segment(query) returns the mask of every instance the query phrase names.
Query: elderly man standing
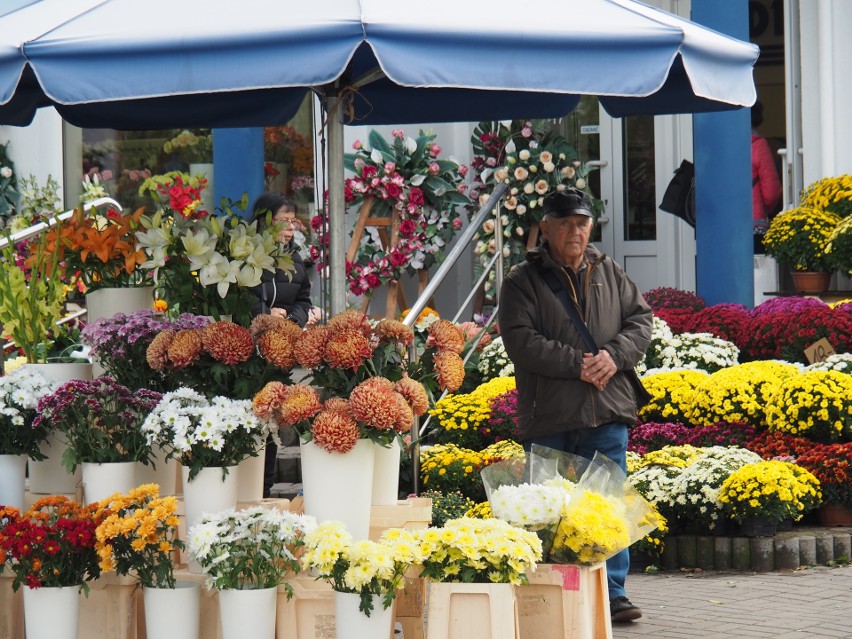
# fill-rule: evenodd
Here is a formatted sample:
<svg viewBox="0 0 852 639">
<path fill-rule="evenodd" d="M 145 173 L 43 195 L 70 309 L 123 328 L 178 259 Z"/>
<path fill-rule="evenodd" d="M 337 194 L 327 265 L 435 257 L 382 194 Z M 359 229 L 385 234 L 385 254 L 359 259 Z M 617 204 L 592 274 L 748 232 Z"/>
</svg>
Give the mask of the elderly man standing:
<svg viewBox="0 0 852 639">
<path fill-rule="evenodd" d="M 505 347 L 515 367 L 518 395 L 518 422 L 525 449 L 537 444 L 591 459 L 597 451 L 614 461 L 626 472 L 627 430 L 637 419 L 637 394 L 642 391 L 632 368 L 642 359 L 651 337 L 652 312 L 636 286 L 617 263 L 588 244 L 594 223 L 588 194 L 572 188 L 548 194 L 543 203 L 544 217 L 540 225 L 543 240 L 540 246 L 528 252 L 526 261 L 512 269 L 504 280 L 497 319 Z M 626 598 L 625 581 L 629 566 L 629 555 L 626 549 L 607 561 L 610 612 L 613 622 L 627 622 L 639 619 L 643 613 Z M 572 319 L 567 305 L 572 305 L 577 315 Z"/>
</svg>

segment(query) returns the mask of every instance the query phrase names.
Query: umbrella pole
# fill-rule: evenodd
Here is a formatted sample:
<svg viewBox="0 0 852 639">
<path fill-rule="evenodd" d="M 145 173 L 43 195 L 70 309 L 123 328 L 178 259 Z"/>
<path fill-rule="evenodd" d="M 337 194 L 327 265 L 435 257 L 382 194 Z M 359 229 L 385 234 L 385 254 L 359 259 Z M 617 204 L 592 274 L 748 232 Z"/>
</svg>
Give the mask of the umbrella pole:
<svg viewBox="0 0 852 639">
<path fill-rule="evenodd" d="M 328 159 L 328 193 L 329 245 L 328 249 L 329 263 L 330 298 L 330 314 L 334 315 L 346 309 L 345 224 L 344 176 L 343 158 L 344 152 L 344 128 L 339 95 L 327 95 Z"/>
</svg>

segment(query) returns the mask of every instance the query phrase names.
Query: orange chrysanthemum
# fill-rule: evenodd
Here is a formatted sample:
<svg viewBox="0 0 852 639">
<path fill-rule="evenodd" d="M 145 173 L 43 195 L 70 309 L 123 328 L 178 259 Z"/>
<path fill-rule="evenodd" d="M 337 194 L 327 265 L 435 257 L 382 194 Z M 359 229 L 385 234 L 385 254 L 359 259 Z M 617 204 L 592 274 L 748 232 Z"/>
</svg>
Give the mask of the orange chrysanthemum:
<svg viewBox="0 0 852 639">
<path fill-rule="evenodd" d="M 427 346 L 435 346 L 439 350 L 447 350 L 459 354 L 463 351 L 465 343 L 465 338 L 461 329 L 455 324 L 447 320 L 438 320 L 429 326 L 428 331 Z"/>
<path fill-rule="evenodd" d="M 220 321 L 210 324 L 201 330 L 202 341 L 205 349 L 214 359 L 227 365 L 234 365 L 238 363 L 247 361 L 253 353 L 254 346 L 250 331 L 232 322 L 226 321 Z"/>
<path fill-rule="evenodd" d="M 333 332 L 325 346 L 325 350 L 323 356 L 325 361 L 334 368 L 350 368 L 355 371 L 367 359 L 373 354 L 367 337 L 357 330 L 349 328 Z"/>
<path fill-rule="evenodd" d="M 196 362 L 203 352 L 204 348 L 201 333 L 202 329 L 185 329 L 177 332 L 168 347 L 167 352 L 167 356 L 173 367 L 178 370 L 185 368 Z"/>
<path fill-rule="evenodd" d="M 329 320 L 327 326 L 334 332 L 350 329 L 359 331 L 364 337 L 369 338 L 373 335 L 373 330 L 364 312 L 357 310 L 351 309 L 342 312 L 336 315 Z"/>
<path fill-rule="evenodd" d="M 262 334 L 258 341 L 258 348 L 261 356 L 273 365 L 286 370 L 290 370 L 296 365 L 297 361 L 294 350 L 298 337 L 293 335 L 292 332 L 279 328 L 275 328 Z"/>
<path fill-rule="evenodd" d="M 255 317 L 250 324 L 249 330 L 254 340 L 257 340 L 261 335 L 270 330 L 277 328 L 281 328 L 290 332 L 294 332 L 297 336 L 301 334 L 302 330 L 297 324 L 282 317 L 265 314 L 262 314 Z"/>
<path fill-rule="evenodd" d="M 317 392 L 310 386 L 298 384 L 288 387 L 284 398 L 279 407 L 279 411 L 280 421 L 289 426 L 308 420 L 321 410 L 321 404 Z"/>
<path fill-rule="evenodd" d="M 326 344 L 331 334 L 330 330 L 327 326 L 317 325 L 306 330 L 296 342 L 294 350 L 295 356 L 299 365 L 305 368 L 315 368 L 323 362 L 323 356 Z"/>
<path fill-rule="evenodd" d="M 408 346 L 414 339 L 414 332 L 410 327 L 399 321 L 390 319 L 384 319 L 379 322 L 375 328 L 375 333 L 381 341 L 388 342 L 396 342 L 404 346 Z"/>
<path fill-rule="evenodd" d="M 437 353 L 434 358 L 434 365 L 437 376 L 437 380 L 441 390 L 445 389 L 451 392 L 458 390 L 464 379 L 465 374 L 463 361 L 457 353 L 445 350 Z"/>
<path fill-rule="evenodd" d="M 323 411 L 317 415 L 313 422 L 311 431 L 313 440 L 317 445 L 330 453 L 346 453 L 354 447 L 360 438 L 360 430 L 354 419 L 348 414 L 337 411 Z"/>
<path fill-rule="evenodd" d="M 349 401 L 349 409 L 351 414 L 357 421 L 365 423 L 378 429 L 386 429 L 393 428 L 399 418 L 399 408 L 394 398 L 393 383 L 382 377 L 374 377 L 366 380 L 354 388 L 350 394 Z"/>
<path fill-rule="evenodd" d="M 407 374 L 395 384 L 394 389 L 403 396 L 415 415 L 423 415 L 428 409 L 429 405 L 428 396 L 425 389 L 421 383 L 412 379 Z"/>
<path fill-rule="evenodd" d="M 332 397 L 324 402 L 322 410 L 325 411 L 335 411 L 348 413 L 349 409 L 349 401 L 341 397 Z"/>
<path fill-rule="evenodd" d="M 398 432 L 403 433 L 409 432 L 414 422 L 414 414 L 412 409 L 403 395 L 395 391 L 392 395 L 393 401 L 396 406 L 397 418 L 393 428 Z"/>
<path fill-rule="evenodd" d="M 169 362 L 167 352 L 169 346 L 174 338 L 176 331 L 171 329 L 165 329 L 155 336 L 149 345 L 146 351 L 146 360 L 148 364 L 152 369 L 160 371 L 165 370 Z"/>
<path fill-rule="evenodd" d="M 168 304 L 165 300 L 161 299 L 155 299 L 153 307 L 155 312 L 164 313 L 168 308 Z"/>
<path fill-rule="evenodd" d="M 271 418 L 274 412 L 284 399 L 287 393 L 286 387 L 282 382 L 276 381 L 268 382 L 253 398 L 252 405 L 254 413 L 260 418 L 265 419 Z"/>
</svg>

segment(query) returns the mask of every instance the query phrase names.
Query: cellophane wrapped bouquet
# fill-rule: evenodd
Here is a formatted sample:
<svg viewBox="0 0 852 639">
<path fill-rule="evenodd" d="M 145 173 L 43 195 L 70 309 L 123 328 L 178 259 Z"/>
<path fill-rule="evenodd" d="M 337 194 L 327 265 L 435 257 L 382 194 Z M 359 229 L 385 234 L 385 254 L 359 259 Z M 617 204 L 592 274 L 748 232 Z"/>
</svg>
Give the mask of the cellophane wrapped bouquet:
<svg viewBox="0 0 852 639">
<path fill-rule="evenodd" d="M 541 540 L 543 561 L 549 563 L 591 565 L 604 561 L 643 537 L 655 528 L 649 523 L 657 519 L 647 516 L 655 510 L 627 481 L 624 472 L 612 461 L 599 453 L 591 460 L 544 447 L 534 446 L 524 459 L 514 459 L 496 463 L 482 470 L 482 477 L 494 517 L 536 533 Z"/>
</svg>

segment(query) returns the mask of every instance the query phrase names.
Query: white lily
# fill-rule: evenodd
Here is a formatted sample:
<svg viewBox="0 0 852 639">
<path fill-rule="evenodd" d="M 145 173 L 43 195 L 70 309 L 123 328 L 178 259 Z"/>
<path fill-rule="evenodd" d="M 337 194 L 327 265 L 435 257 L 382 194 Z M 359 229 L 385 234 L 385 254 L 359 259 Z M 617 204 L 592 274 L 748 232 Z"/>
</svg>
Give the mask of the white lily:
<svg viewBox="0 0 852 639">
<path fill-rule="evenodd" d="M 245 263 L 239 270 L 237 274 L 237 283 L 239 286 L 248 288 L 257 286 L 261 284 L 261 278 L 264 269 Z"/>
<path fill-rule="evenodd" d="M 207 265 L 200 269 L 198 274 L 200 283 L 205 286 L 216 285 L 218 294 L 221 298 L 225 298 L 228 292 L 230 285 L 236 283 L 238 274 L 243 262 L 238 260 L 230 261 L 224 256 L 219 253 L 214 252 Z"/>
<path fill-rule="evenodd" d="M 247 233 L 247 227 L 244 225 L 240 225 L 228 231 L 229 239 L 229 251 L 232 258 L 239 259 L 247 259 L 256 249 L 254 242 L 254 236 Z"/>
<path fill-rule="evenodd" d="M 206 228 L 201 228 L 195 231 L 189 230 L 181 239 L 190 262 L 191 270 L 198 270 L 206 266 L 211 262 L 211 258 L 216 249 L 217 239 L 215 235 L 210 233 Z"/>
</svg>

